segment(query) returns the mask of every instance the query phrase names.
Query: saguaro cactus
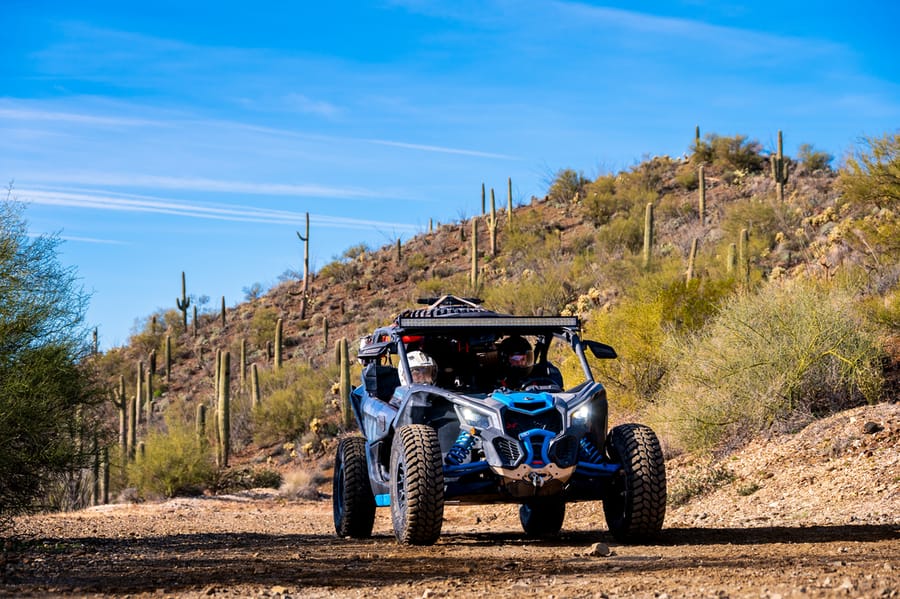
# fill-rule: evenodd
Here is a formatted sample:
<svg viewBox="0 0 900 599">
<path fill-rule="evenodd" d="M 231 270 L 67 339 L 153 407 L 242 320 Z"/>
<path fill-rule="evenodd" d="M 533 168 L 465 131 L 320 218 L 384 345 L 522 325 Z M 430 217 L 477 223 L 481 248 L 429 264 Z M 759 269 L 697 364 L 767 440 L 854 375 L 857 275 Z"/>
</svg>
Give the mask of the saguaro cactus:
<svg viewBox="0 0 900 599">
<path fill-rule="evenodd" d="M 227 468 L 230 450 L 230 352 L 222 352 L 219 369 L 218 385 L 219 383 L 217 419 L 219 443 L 217 453 L 217 463 L 220 467 Z"/>
<path fill-rule="evenodd" d="M 197 439 L 201 447 L 205 447 L 207 443 L 206 432 L 206 416 L 207 408 L 205 404 L 201 403 L 197 405 L 196 412 L 196 424 L 195 422 Z"/>
<path fill-rule="evenodd" d="M 512 177 L 508 177 L 508 190 L 507 213 L 508 226 L 512 227 L 513 217 L 512 192 L 511 178 Z"/>
<path fill-rule="evenodd" d="M 130 407 L 128 411 L 128 455 L 130 459 L 134 460 L 137 440 L 137 419 L 138 411 L 139 393 L 137 393 L 130 398 Z"/>
<path fill-rule="evenodd" d="M 240 388 L 242 392 L 245 388 L 246 368 L 247 362 L 246 358 L 247 352 L 247 343 L 246 338 L 241 338 L 240 344 L 239 371 Z"/>
<path fill-rule="evenodd" d="M 401 240 L 399 237 L 396 241 L 396 258 L 398 263 L 402 263 L 402 251 Z"/>
<path fill-rule="evenodd" d="M 141 412 L 143 405 L 142 401 L 144 392 L 144 369 L 143 362 L 139 361 L 137 364 L 135 394 L 137 398 L 137 403 L 136 408 L 137 412 L 135 416 L 137 425 L 140 425 L 141 419 Z"/>
<path fill-rule="evenodd" d="M 694 276 L 696 264 L 696 259 L 698 248 L 698 239 L 694 238 L 692 241 L 690 250 L 689 255 L 688 265 L 686 275 L 686 282 L 690 283 Z"/>
<path fill-rule="evenodd" d="M 226 305 L 225 298 L 223 295 L 221 298 L 221 320 L 223 328 L 225 327 L 227 323 L 226 318 Z"/>
<path fill-rule="evenodd" d="M 749 235 L 748 231 L 745 227 L 740 233 L 738 259 L 741 279 L 745 287 L 749 287 L 750 273 L 749 246 Z"/>
<path fill-rule="evenodd" d="M 182 312 L 184 329 L 187 330 L 187 310 L 191 303 L 190 299 L 186 293 L 186 283 L 184 270 L 181 274 L 182 286 L 182 296 L 180 299 L 176 298 L 176 307 Z M 196 315 L 195 320 L 196 322 Z"/>
<path fill-rule="evenodd" d="M 105 505 L 109 503 L 110 475 L 110 469 L 109 448 L 104 446 L 101 450 L 102 482 L 101 493 L 101 502 Z"/>
<path fill-rule="evenodd" d="M 274 349 L 274 366 L 276 370 L 280 369 L 282 366 L 282 341 L 283 319 L 279 318 L 276 323 Z"/>
<path fill-rule="evenodd" d="M 654 231 L 653 204 L 647 202 L 645 210 L 644 236 L 643 251 L 643 268 L 647 269 L 650 265 Z"/>
<path fill-rule="evenodd" d="M 477 234 L 478 230 L 477 223 L 477 219 L 472 218 L 472 246 L 471 250 L 472 254 L 471 261 L 471 266 L 470 281 L 473 292 L 477 289 L 478 283 L 478 243 Z"/>
<path fill-rule="evenodd" d="M 166 366 L 166 373 L 165 375 L 167 384 L 171 379 L 172 352 L 171 349 L 171 336 L 167 335 L 165 339 L 165 344 L 164 355 Z"/>
<path fill-rule="evenodd" d="M 789 160 L 785 159 L 783 155 L 783 144 L 782 131 L 779 130 L 777 136 L 777 154 L 770 157 L 773 178 L 776 183 L 776 191 L 778 202 L 784 202 L 784 185 L 788 182 L 789 173 L 788 166 Z"/>
<path fill-rule="evenodd" d="M 310 232 L 309 213 L 305 212 L 305 235 L 301 235 L 298 230 L 296 233 L 298 237 L 304 244 L 304 262 L 303 281 L 300 311 L 300 318 L 305 320 L 309 295 L 309 236 Z"/>
<path fill-rule="evenodd" d="M 146 423 L 148 427 L 150 426 L 153 407 L 153 374 L 148 370 L 145 383 L 145 401 Z"/>
<path fill-rule="evenodd" d="M 698 209 L 699 213 L 699 219 L 701 226 L 705 224 L 706 200 L 706 192 L 705 179 L 704 166 L 700 165 L 698 171 L 698 179 L 699 201 Z"/>
<path fill-rule="evenodd" d="M 128 400 L 126 396 L 126 385 L 124 376 L 120 374 L 118 387 L 113 393 L 114 397 L 113 402 L 118 411 L 119 417 L 119 443 L 121 448 L 121 452 L 123 457 L 128 455 L 129 439 Z"/>
<path fill-rule="evenodd" d="M 350 404 L 350 364 L 347 338 L 341 338 L 339 342 L 340 385 L 340 402 L 342 415 L 343 425 L 345 429 L 351 428 L 353 424 L 353 417 Z"/>
<path fill-rule="evenodd" d="M 327 352 L 329 348 L 329 322 L 326 316 L 323 320 L 323 351 Z"/>
<path fill-rule="evenodd" d="M 257 364 L 253 363 L 250 369 L 251 401 L 252 408 L 256 408 L 261 404 L 261 400 L 259 378 Z"/>
<path fill-rule="evenodd" d="M 492 187 L 491 192 L 491 211 L 487 222 L 490 238 L 490 247 L 491 257 L 496 256 L 497 250 L 497 234 L 498 222 L 496 210 L 494 190 Z"/>
<path fill-rule="evenodd" d="M 733 274 L 735 270 L 737 258 L 737 247 L 735 243 L 731 243 L 728 248 L 728 252 L 726 260 L 726 272 L 729 274 Z"/>
<path fill-rule="evenodd" d="M 95 326 L 92 333 L 92 353 L 97 355 L 98 351 L 98 330 Z"/>
<path fill-rule="evenodd" d="M 194 305 L 192 313 L 192 335 L 196 338 L 198 331 L 198 318 L 197 307 Z"/>
<path fill-rule="evenodd" d="M 485 188 L 485 184 L 483 181 L 481 188 L 481 212 L 483 217 L 486 213 L 486 201 Z"/>
</svg>

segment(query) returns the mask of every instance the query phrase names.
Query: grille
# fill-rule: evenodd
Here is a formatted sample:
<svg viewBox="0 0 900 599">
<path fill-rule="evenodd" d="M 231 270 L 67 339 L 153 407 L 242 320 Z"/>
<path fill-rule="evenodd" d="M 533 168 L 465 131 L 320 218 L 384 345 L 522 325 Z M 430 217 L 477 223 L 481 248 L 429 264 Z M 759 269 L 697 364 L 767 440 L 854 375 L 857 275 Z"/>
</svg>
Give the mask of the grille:
<svg viewBox="0 0 900 599">
<path fill-rule="evenodd" d="M 569 435 L 565 435 L 552 444 L 550 448 L 550 458 L 561 467 L 567 467 L 576 464 L 579 450 L 579 446 L 574 436 Z"/>
<path fill-rule="evenodd" d="M 495 447 L 506 465 L 511 465 L 517 462 L 520 458 L 522 454 L 519 444 L 517 442 L 501 437 L 497 437 L 494 441 Z"/>
<path fill-rule="evenodd" d="M 525 414 L 511 410 L 505 410 L 503 416 L 505 433 L 514 437 L 524 432 L 535 429 L 540 429 L 555 433 L 559 433 L 562 429 L 562 418 L 560 413 L 556 409 L 551 409 L 539 414 Z"/>
</svg>

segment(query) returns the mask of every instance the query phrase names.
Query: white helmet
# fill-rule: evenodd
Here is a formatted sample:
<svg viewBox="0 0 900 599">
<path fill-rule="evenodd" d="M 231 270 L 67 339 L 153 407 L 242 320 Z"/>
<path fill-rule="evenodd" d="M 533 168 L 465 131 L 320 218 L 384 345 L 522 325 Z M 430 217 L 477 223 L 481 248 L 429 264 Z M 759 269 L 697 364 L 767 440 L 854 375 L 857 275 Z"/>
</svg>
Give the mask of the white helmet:
<svg viewBox="0 0 900 599">
<path fill-rule="evenodd" d="M 407 354 L 407 359 L 412 377 L 413 381 L 407 381 L 402 368 L 400 370 L 401 385 L 407 385 L 412 383 L 427 384 L 434 384 L 437 376 L 437 365 L 431 357 L 423 352 L 419 351 L 412 351 Z"/>
</svg>

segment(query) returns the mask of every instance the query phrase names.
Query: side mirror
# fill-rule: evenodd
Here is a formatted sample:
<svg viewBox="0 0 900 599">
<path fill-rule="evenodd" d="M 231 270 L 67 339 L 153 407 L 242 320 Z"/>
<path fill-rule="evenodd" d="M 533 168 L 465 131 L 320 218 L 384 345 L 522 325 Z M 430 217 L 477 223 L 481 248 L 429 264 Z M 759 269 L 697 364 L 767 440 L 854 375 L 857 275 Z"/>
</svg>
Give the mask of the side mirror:
<svg viewBox="0 0 900 599">
<path fill-rule="evenodd" d="M 588 340 L 584 340 L 583 344 L 588 347 L 594 356 L 599 359 L 613 359 L 617 358 L 617 354 L 613 347 L 603 343 Z"/>
</svg>

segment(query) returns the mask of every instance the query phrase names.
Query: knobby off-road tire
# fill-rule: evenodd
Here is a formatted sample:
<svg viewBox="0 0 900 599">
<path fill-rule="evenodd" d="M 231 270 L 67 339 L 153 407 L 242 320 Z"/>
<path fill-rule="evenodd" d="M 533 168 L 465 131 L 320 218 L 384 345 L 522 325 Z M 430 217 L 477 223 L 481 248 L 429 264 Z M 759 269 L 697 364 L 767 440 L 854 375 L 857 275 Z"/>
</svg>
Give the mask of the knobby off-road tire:
<svg viewBox="0 0 900 599">
<path fill-rule="evenodd" d="M 395 536 L 400 543 L 415 545 L 429 545 L 435 543 L 440 535 L 443 520 L 444 490 L 442 455 L 436 431 L 427 425 L 406 425 L 397 430 L 392 443 L 390 466 L 390 492 L 391 514 Z"/>
<path fill-rule="evenodd" d="M 376 506 L 368 475 L 366 455 L 366 440 L 362 437 L 355 436 L 341 439 L 337 448 L 333 479 L 333 515 L 336 532 L 340 537 L 367 538 L 371 536 L 375 518 Z"/>
<path fill-rule="evenodd" d="M 519 512 L 520 521 L 526 536 L 533 538 L 549 537 L 557 535 L 561 529 L 565 518 L 565 502 L 556 498 L 536 500 L 520 505 Z"/>
<path fill-rule="evenodd" d="M 622 468 L 615 477 L 609 493 L 603 502 L 605 516 L 610 532 L 617 541 L 628 543 L 649 540 L 662 529 L 666 507 L 666 479 L 664 459 L 658 439 L 650 428 L 639 424 L 623 424 L 612 429 L 607 440 L 607 451 L 611 462 L 622 464 Z"/>
</svg>

